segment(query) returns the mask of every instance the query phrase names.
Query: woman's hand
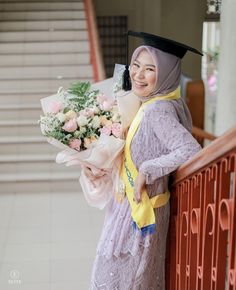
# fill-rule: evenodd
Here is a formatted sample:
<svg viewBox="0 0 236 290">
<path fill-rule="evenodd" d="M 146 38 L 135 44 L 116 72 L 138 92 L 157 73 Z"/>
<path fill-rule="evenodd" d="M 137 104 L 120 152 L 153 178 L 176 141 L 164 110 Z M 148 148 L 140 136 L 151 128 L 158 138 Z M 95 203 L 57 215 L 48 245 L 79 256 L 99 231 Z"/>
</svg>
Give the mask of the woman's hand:
<svg viewBox="0 0 236 290">
<path fill-rule="evenodd" d="M 138 203 L 141 201 L 141 194 L 143 189 L 144 189 L 146 178 L 144 174 L 140 173 L 138 173 L 138 175 L 134 183 L 134 202 L 135 200 L 137 204 Z"/>
<path fill-rule="evenodd" d="M 87 166 L 83 166 L 82 168 L 86 177 L 90 179 L 92 181 L 99 177 L 100 177 L 106 174 L 107 172 L 106 170 L 102 169 L 96 169 L 96 171 L 95 172 L 97 173 L 94 173 L 91 168 Z"/>
<path fill-rule="evenodd" d="M 96 179 L 96 177 L 93 173 L 90 167 L 84 166 L 82 168 L 86 177 L 90 179 L 92 181 Z"/>
</svg>

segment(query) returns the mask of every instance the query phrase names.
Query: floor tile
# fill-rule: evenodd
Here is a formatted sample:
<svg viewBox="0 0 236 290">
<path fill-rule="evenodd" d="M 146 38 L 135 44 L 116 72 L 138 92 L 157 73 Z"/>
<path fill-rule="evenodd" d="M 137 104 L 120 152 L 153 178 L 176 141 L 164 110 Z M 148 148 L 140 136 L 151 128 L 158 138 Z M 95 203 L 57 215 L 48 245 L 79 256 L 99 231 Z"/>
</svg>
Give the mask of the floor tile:
<svg viewBox="0 0 236 290">
<path fill-rule="evenodd" d="M 54 283 L 75 283 L 75 286 L 81 282 L 89 281 L 91 273 L 93 260 L 89 259 L 84 259 L 80 258 L 82 259 L 71 259 L 55 260 L 51 262 L 51 282 Z"/>
<path fill-rule="evenodd" d="M 8 231 L 7 243 L 11 244 L 28 243 L 50 243 L 51 241 L 51 234 L 52 230 L 50 225 L 46 226 L 48 227 L 42 226 L 31 226 L 21 227 L 23 226 L 15 227 L 11 227 Z"/>
<path fill-rule="evenodd" d="M 34 261 L 45 260 L 49 260 L 51 251 L 51 244 L 47 243 L 35 244 L 32 243 L 28 244 L 7 244 L 5 249 L 4 260 L 4 264 L 5 262 L 16 261 L 29 261 L 33 260 Z"/>
</svg>

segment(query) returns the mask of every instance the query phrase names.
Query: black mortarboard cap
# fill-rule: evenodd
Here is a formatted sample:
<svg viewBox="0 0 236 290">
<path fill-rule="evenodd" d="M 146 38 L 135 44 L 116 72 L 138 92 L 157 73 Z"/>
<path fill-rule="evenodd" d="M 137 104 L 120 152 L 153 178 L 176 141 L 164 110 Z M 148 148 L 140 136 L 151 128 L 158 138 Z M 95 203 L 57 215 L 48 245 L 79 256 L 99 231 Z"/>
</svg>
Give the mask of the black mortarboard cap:
<svg viewBox="0 0 236 290">
<path fill-rule="evenodd" d="M 123 89 L 127 91 L 131 89 L 131 86 L 128 67 L 128 37 L 131 36 L 137 37 L 142 39 L 143 40 L 145 45 L 151 46 L 153 47 L 181 58 L 189 51 L 200 55 L 204 55 L 201 52 L 196 49 L 182 43 L 178 42 L 165 38 L 155 35 L 143 32 L 128 31 L 126 34 L 126 66 L 125 71 L 123 77 Z"/>
</svg>

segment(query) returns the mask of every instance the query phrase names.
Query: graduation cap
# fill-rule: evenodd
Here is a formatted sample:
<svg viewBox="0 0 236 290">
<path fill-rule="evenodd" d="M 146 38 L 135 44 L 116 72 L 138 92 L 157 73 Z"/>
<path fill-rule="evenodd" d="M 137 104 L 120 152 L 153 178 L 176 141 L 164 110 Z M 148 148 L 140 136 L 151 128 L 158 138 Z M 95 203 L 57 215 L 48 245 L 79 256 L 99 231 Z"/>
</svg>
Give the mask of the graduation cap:
<svg viewBox="0 0 236 290">
<path fill-rule="evenodd" d="M 131 84 L 129 75 L 128 54 L 129 50 L 128 49 L 128 40 L 129 36 L 132 36 L 140 38 L 143 40 L 145 45 L 151 46 L 167 53 L 174 55 L 179 58 L 182 59 L 187 52 L 188 51 L 201 55 L 203 55 L 201 52 L 196 49 L 182 43 L 174 41 L 170 39 L 165 38 L 155 35 L 143 32 L 128 31 L 126 34 L 126 64 L 124 73 L 123 78 L 123 89 L 126 91 L 131 89 Z"/>
</svg>

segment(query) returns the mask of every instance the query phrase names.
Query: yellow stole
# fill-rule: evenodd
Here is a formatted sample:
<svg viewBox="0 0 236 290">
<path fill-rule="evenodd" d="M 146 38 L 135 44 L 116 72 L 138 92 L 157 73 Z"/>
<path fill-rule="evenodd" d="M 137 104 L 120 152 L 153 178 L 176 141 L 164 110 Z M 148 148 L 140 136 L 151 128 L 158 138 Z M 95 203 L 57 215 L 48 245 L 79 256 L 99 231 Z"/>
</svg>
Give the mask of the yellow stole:
<svg viewBox="0 0 236 290">
<path fill-rule="evenodd" d="M 154 208 L 160 207 L 164 205 L 168 202 L 170 195 L 169 191 L 155 196 L 150 199 L 145 188 L 141 194 L 141 201 L 137 204 L 134 200 L 134 182 L 137 177 L 138 172 L 132 160 L 130 150 L 130 146 L 133 138 L 139 126 L 143 116 L 146 106 L 158 100 L 172 100 L 180 98 L 180 89 L 179 87 L 174 91 L 167 95 L 154 97 L 146 102 L 142 104 L 140 108 L 132 122 L 128 131 L 124 151 L 124 160 L 123 164 L 121 168 L 120 175 L 122 182 L 119 187 L 118 200 L 122 201 L 121 200 L 121 196 L 126 193 L 131 209 L 131 215 L 133 220 L 133 224 L 134 228 L 138 227 L 141 231 L 143 235 L 149 233 L 153 233 L 155 230 L 155 217 Z"/>
</svg>

